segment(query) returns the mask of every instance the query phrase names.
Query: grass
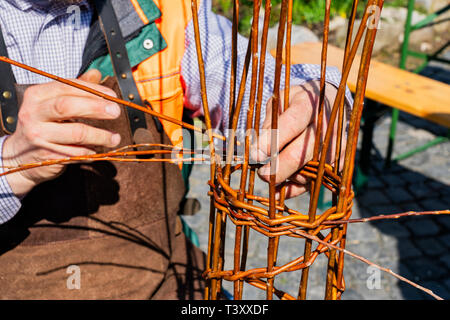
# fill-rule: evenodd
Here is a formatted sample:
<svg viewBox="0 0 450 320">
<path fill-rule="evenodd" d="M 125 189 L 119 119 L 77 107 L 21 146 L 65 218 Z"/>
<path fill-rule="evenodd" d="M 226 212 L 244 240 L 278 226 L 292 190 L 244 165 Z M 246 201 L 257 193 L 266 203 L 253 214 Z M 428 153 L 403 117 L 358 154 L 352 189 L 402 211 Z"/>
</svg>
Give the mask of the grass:
<svg viewBox="0 0 450 320">
<path fill-rule="evenodd" d="M 325 0 L 293 0 L 293 24 L 305 25 L 311 28 L 322 22 L 325 9 Z M 240 13 L 239 32 L 244 35 L 248 36 L 251 26 L 253 1 L 243 0 L 240 3 Z M 351 10 L 353 0 L 332 0 L 330 12 L 331 18 L 338 16 L 347 18 Z M 213 6 L 213 10 L 218 13 L 232 20 L 233 0 L 212 0 Z M 272 5 L 271 26 L 275 25 L 279 18 L 281 6 L 281 0 L 272 0 Z M 399 7 L 406 7 L 408 0 L 386 0 L 384 6 Z M 366 1 L 361 1 L 358 7 L 358 11 L 361 16 Z"/>
</svg>

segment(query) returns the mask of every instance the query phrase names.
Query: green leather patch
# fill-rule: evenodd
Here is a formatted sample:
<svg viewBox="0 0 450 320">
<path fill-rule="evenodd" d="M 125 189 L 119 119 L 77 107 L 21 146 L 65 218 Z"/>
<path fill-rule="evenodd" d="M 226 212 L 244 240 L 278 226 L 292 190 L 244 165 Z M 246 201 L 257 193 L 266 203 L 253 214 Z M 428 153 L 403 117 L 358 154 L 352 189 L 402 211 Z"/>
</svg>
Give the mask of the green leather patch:
<svg viewBox="0 0 450 320">
<path fill-rule="evenodd" d="M 154 55 L 167 47 L 167 43 L 162 36 L 155 23 L 155 20 L 161 17 L 161 13 L 158 7 L 153 3 L 155 2 L 146 0 L 147 1 L 140 0 L 139 4 L 149 20 L 149 24 L 142 28 L 138 36 L 127 42 L 126 45 L 128 55 L 131 67 L 134 67 L 143 61 Z M 109 54 L 98 58 L 92 62 L 88 69 L 97 69 L 101 72 L 103 77 L 115 75 L 114 74 L 110 56 Z"/>
</svg>

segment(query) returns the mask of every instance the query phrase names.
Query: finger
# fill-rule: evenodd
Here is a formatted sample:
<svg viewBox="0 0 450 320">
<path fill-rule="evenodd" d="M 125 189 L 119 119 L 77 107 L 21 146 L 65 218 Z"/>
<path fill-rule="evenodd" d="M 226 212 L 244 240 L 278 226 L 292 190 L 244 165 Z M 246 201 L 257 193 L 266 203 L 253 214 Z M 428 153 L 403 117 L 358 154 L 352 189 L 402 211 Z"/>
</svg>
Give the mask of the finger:
<svg viewBox="0 0 450 320">
<path fill-rule="evenodd" d="M 273 97 L 270 97 L 266 104 L 266 111 L 264 120 L 262 126 L 262 128 L 267 129 L 271 127 L 271 123 L 273 107 Z M 290 90 L 289 103 L 290 105 L 292 101 L 294 96 L 301 90 L 300 87 L 296 86 L 297 87 L 292 87 L 292 90 Z M 284 99 L 279 99 L 278 115 L 279 114 L 280 114 L 285 110 L 284 103 Z M 280 93 L 280 97 L 284 96 L 284 91 L 283 89 Z"/>
<path fill-rule="evenodd" d="M 294 174 L 308 162 L 313 158 L 316 130 L 316 124 L 313 123 L 308 126 L 306 130 L 300 134 L 297 138 L 284 148 L 276 158 L 275 162 L 276 166 L 274 170 L 271 170 L 270 162 L 259 169 L 258 173 L 263 180 L 270 181 L 270 174 L 276 174 L 276 184 L 280 183 Z M 337 138 L 337 123 L 335 123 L 332 136 L 331 143 L 328 147 L 325 159 L 326 163 L 334 164 L 336 154 L 335 153 Z M 339 169 L 343 167 L 346 144 L 345 133 L 342 141 L 340 153 Z M 323 131 L 322 129 L 321 140 L 323 141 L 325 137 L 325 133 L 327 129 L 327 125 L 326 123 Z M 296 178 L 302 183 L 301 175 L 297 175 Z M 325 146 L 321 145 L 319 151 Z"/>
<path fill-rule="evenodd" d="M 272 97 L 267 101 L 266 106 L 266 111 L 263 123 L 262 122 L 262 129 L 267 129 L 271 127 L 272 111 L 272 107 L 273 99 Z M 284 101 L 281 101 L 282 104 L 284 104 Z"/>
<path fill-rule="evenodd" d="M 301 184 L 298 184 L 294 182 L 286 182 L 288 183 L 284 184 L 285 188 L 285 198 L 287 199 L 295 197 L 300 195 L 310 190 L 310 186 L 309 184 L 305 185 Z M 281 188 L 277 191 L 276 195 L 276 199 L 279 200 L 281 196 Z"/>
<path fill-rule="evenodd" d="M 282 182 L 294 174 L 309 161 L 312 159 L 314 148 L 315 133 L 314 126 L 311 125 L 299 136 L 284 149 L 277 157 L 275 163 L 275 168 L 272 169 L 270 162 L 259 169 L 258 173 L 261 178 L 266 181 L 270 181 L 270 174 L 276 174 L 276 182 L 277 184 Z"/>
<path fill-rule="evenodd" d="M 40 161 L 61 159 L 70 157 L 74 157 L 87 156 L 95 154 L 96 152 L 90 148 L 83 146 L 78 146 L 62 145 L 56 144 L 46 141 L 42 141 L 42 145 L 41 149 L 37 155 L 37 157 Z"/>
<path fill-rule="evenodd" d="M 68 95 L 93 98 L 98 96 L 91 93 L 73 86 L 58 82 L 52 82 L 31 86 L 25 92 L 24 100 L 32 100 L 30 101 L 40 102 L 58 97 L 59 96 Z M 116 93 L 111 89 L 107 87 L 94 83 L 88 82 L 82 80 L 74 79 L 73 82 L 77 83 L 100 92 L 100 93 L 115 97 L 117 97 Z"/>
<path fill-rule="evenodd" d="M 278 134 L 277 141 L 277 150 L 280 150 L 304 131 L 309 124 L 313 122 L 314 118 L 314 114 L 315 96 L 311 96 L 305 91 L 296 91 L 290 98 L 290 105 L 288 109 L 279 116 L 278 123 L 278 131 L 274 134 Z M 254 160 L 259 161 L 265 160 L 271 153 L 271 148 L 272 130 L 269 130 L 271 126 L 271 111 L 268 115 L 264 122 L 263 129 L 256 144 L 252 148 Z"/>
<path fill-rule="evenodd" d="M 109 131 L 97 128 L 80 123 L 47 123 L 44 130 L 42 130 L 41 137 L 42 139 L 54 144 L 65 145 L 90 146 L 101 146 L 109 148 L 117 146 L 120 142 L 121 138 L 119 134 L 110 132 Z"/>
<path fill-rule="evenodd" d="M 311 178 L 303 175 L 301 173 L 297 172 L 296 172 L 287 179 L 292 182 L 304 185 L 309 183 L 311 180 Z"/>
<path fill-rule="evenodd" d="M 95 69 L 92 69 L 86 72 L 77 79 L 87 82 L 98 84 L 101 82 L 102 76 L 101 72 L 99 70 Z"/>
<path fill-rule="evenodd" d="M 114 119 L 119 117 L 121 110 L 118 104 L 107 101 L 103 99 L 92 97 L 94 98 L 89 98 L 85 97 L 64 95 L 65 96 L 59 96 L 51 100 L 47 101 L 43 107 L 41 107 L 37 114 L 37 119 L 43 121 L 47 121 L 64 120 L 76 118 L 107 119 Z"/>
</svg>

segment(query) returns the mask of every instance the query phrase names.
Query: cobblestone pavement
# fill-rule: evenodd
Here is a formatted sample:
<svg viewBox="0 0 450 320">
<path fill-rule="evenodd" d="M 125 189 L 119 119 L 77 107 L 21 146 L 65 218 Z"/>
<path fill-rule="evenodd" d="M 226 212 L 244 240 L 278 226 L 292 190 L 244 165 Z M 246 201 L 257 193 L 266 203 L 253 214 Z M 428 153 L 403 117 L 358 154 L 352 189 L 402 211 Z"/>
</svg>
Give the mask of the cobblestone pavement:
<svg viewBox="0 0 450 320">
<path fill-rule="evenodd" d="M 427 216 L 425 217 L 412 217 L 369 223 L 350 224 L 348 228 L 347 249 L 368 259 L 432 290 L 445 299 L 450 299 L 450 216 Z M 377 124 L 374 134 L 374 147 L 372 151 L 372 164 L 369 183 L 367 189 L 356 197 L 352 218 L 365 217 L 381 214 L 446 209 L 450 209 L 450 142 L 442 143 L 391 166 L 389 170 L 383 169 L 383 160 L 387 146 L 390 118 L 387 113 Z M 342 299 L 429 299 L 429 296 L 386 273 L 381 272 L 381 282 L 378 288 L 369 289 L 368 280 L 373 271 L 366 264 L 346 255 L 344 271 L 346 290 Z M 402 113 L 398 125 L 394 156 L 421 145 L 439 135 L 446 135 L 446 129 L 406 114 Z M 209 177 L 209 167 L 205 165 L 196 165 L 190 178 L 191 188 L 188 197 L 196 197 L 201 201 L 202 209 L 196 215 L 183 218 L 198 235 L 201 249 L 206 251 L 209 209 L 209 199 L 205 196 L 208 190 L 206 182 Z M 311 267 L 308 291 L 308 299 L 323 299 L 326 267 L 327 260 L 321 255 Z M 248 268 L 266 265 L 267 239 L 255 232 L 251 232 L 251 239 L 253 246 L 250 250 L 248 260 Z M 304 241 L 285 237 L 280 240 L 278 266 L 303 254 Z M 296 296 L 300 279 L 300 271 L 279 275 L 274 286 Z M 234 241 L 234 226 L 229 221 L 227 225 L 226 268 L 230 268 L 233 252 L 231 245 Z M 288 205 L 302 212 L 307 212 L 308 206 L 307 197 L 304 196 L 289 200 Z M 265 299 L 265 293 L 251 286 L 245 286 L 244 299 Z M 257 184 L 256 193 L 266 194 L 266 185 L 262 182 Z M 232 286 L 225 282 L 224 287 L 232 293 Z"/>
</svg>

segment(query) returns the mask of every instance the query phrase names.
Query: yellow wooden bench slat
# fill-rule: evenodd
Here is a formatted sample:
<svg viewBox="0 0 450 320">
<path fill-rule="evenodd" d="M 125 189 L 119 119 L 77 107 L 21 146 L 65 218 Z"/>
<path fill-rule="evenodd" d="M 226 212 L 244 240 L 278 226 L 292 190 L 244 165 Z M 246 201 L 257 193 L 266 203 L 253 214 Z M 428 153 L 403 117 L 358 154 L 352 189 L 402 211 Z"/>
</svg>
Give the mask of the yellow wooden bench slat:
<svg viewBox="0 0 450 320">
<path fill-rule="evenodd" d="M 401 110 L 450 128 L 450 85 L 424 77 L 380 62 L 372 59 L 368 79 L 366 90 L 366 97 L 370 99 Z M 321 51 L 322 47 L 322 43 L 301 43 L 292 47 L 292 64 L 320 64 Z M 342 49 L 329 45 L 327 56 L 327 65 L 338 67 L 341 71 L 344 51 Z M 347 83 L 350 90 L 354 92 L 356 88 L 356 81 L 360 61 L 360 57 L 356 55 Z"/>
</svg>

